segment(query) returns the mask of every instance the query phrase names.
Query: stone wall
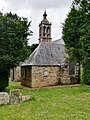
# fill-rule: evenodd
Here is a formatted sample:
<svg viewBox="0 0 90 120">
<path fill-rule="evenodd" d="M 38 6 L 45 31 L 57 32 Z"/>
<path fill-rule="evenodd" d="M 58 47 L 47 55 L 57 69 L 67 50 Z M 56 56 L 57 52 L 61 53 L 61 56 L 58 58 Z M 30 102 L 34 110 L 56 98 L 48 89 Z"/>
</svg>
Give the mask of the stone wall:
<svg viewBox="0 0 90 120">
<path fill-rule="evenodd" d="M 60 85 L 73 84 L 77 83 L 75 81 L 75 75 L 71 80 L 71 75 L 69 75 L 69 68 L 68 64 L 65 66 L 60 67 L 62 66 L 26 66 L 21 68 L 21 77 L 22 75 L 21 80 L 21 85 L 28 87 L 38 87 L 36 88 L 47 86 Z"/>
<path fill-rule="evenodd" d="M 63 67 L 62 67 L 60 71 L 60 77 L 62 86 L 64 83 L 64 85 L 67 84 L 71 84 L 71 82 L 69 72 L 69 66 L 68 65 Z"/>
<path fill-rule="evenodd" d="M 57 66 L 33 66 L 32 69 L 32 87 L 40 87 L 49 86 L 56 85 L 60 84 L 59 73 L 59 67 Z"/>
<path fill-rule="evenodd" d="M 28 87 L 31 87 L 32 75 L 32 67 L 28 66 L 24 67 L 21 67 L 21 85 Z"/>
<path fill-rule="evenodd" d="M 20 81 L 21 77 L 21 67 L 19 66 L 15 67 L 14 68 L 10 70 L 10 77 L 12 81 Z"/>
</svg>

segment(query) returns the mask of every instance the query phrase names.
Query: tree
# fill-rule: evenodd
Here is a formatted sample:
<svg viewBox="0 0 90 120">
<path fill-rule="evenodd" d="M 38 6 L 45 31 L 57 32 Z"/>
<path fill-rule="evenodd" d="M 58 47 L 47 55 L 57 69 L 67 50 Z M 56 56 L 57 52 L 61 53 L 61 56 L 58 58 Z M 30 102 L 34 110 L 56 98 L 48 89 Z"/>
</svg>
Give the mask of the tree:
<svg viewBox="0 0 90 120">
<path fill-rule="evenodd" d="M 86 84 L 90 85 L 90 1 L 86 0 L 88 1 L 82 1 L 81 4 L 80 10 L 82 11 L 82 15 L 84 20 L 83 19 L 84 22 L 82 23 L 84 23 L 80 29 L 81 34 L 80 39 L 81 45 L 82 43 L 83 57 L 82 61 L 83 69 L 83 77 L 82 75 L 83 79 L 83 82 Z"/>
<path fill-rule="evenodd" d="M 28 22 L 27 18 L 22 18 L 16 15 L 17 14 L 12 14 L 10 11 L 10 13 L 4 14 L 0 13 L 0 81 L 0 87 L 3 88 L 4 86 L 4 88 L 9 84 L 5 84 L 2 81 L 1 83 L 2 80 L 3 81 L 3 79 L 7 79 L 9 75 L 9 72 L 10 68 L 11 68 L 19 64 L 19 62 L 23 61 L 29 54 L 27 47 L 28 43 L 27 35 L 28 36 L 30 36 L 32 32 L 31 31 L 30 29 L 29 31 L 30 23 L 32 22 Z M 6 74 L 7 72 L 6 78 L 4 78 L 4 73 Z M 6 81 L 8 80 L 4 80 Z M 7 83 L 9 82 L 5 82 Z M 3 83 L 3 86 L 2 84 L 2 83 Z"/>
<path fill-rule="evenodd" d="M 74 59 L 78 62 L 81 62 L 83 66 L 83 80 L 85 84 L 90 84 L 90 66 L 89 61 L 90 55 L 89 57 L 90 51 L 90 0 L 74 0 L 72 4 L 71 10 L 68 15 L 66 19 L 64 24 L 63 25 L 63 38 L 65 42 L 67 51 L 70 56 L 70 59 Z M 87 66 L 89 67 L 85 67 L 85 65 Z M 87 71 L 89 72 L 86 72 Z"/>
<path fill-rule="evenodd" d="M 82 19 L 81 19 L 79 11 L 72 5 L 70 13 L 68 14 L 66 20 L 65 18 L 65 23 L 63 25 L 63 33 L 62 31 L 63 35 L 62 37 L 65 43 L 67 52 L 69 54 L 70 58 L 70 60 L 75 60 L 79 62 L 82 58 L 81 55 L 80 47 L 81 49 L 80 40 L 79 42 L 80 36 L 79 28 L 81 25 Z"/>
<path fill-rule="evenodd" d="M 38 44 L 32 44 L 30 47 L 30 53 L 31 55 L 33 51 L 37 48 Z"/>
</svg>

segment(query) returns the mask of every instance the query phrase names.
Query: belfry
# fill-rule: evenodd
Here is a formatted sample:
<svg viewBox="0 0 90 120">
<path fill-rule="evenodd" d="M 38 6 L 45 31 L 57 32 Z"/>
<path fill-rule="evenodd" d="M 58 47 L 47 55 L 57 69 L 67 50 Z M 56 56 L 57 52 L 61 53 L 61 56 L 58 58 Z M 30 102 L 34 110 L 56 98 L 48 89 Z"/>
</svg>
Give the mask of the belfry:
<svg viewBox="0 0 90 120">
<path fill-rule="evenodd" d="M 44 42 L 51 42 L 52 41 L 51 34 L 51 24 L 52 26 L 51 21 L 50 23 L 47 19 L 47 14 L 45 9 L 43 16 L 43 19 L 39 25 L 39 43 Z"/>
</svg>

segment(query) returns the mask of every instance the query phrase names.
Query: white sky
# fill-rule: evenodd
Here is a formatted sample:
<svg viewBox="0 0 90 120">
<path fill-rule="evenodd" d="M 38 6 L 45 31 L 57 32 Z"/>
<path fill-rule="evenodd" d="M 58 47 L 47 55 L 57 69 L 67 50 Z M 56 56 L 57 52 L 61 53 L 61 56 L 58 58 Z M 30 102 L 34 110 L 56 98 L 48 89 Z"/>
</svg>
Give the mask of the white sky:
<svg viewBox="0 0 90 120">
<path fill-rule="evenodd" d="M 72 1 L 73 0 L 0 0 L 0 11 L 3 11 L 4 13 L 9 12 L 15 13 L 22 17 L 26 17 L 30 22 L 32 19 L 31 28 L 32 32 L 33 30 L 33 35 L 29 41 L 29 44 L 36 43 L 38 43 L 39 34 L 39 30 L 38 26 L 42 19 L 43 19 L 43 15 L 45 8 L 47 12 L 47 18 L 52 24 L 52 40 L 60 39 L 62 35 L 62 27 L 61 23 L 63 23 L 66 17 L 66 16 L 68 13 L 69 12 Z"/>
</svg>

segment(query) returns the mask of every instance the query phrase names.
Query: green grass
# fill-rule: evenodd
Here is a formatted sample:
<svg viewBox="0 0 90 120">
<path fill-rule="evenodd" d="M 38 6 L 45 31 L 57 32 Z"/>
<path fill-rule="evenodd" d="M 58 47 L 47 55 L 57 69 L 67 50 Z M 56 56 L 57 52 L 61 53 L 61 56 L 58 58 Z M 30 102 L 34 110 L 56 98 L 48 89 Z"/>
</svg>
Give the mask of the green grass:
<svg viewBox="0 0 90 120">
<path fill-rule="evenodd" d="M 90 120 L 90 86 L 84 86 L 86 85 L 78 86 L 70 86 L 58 87 L 42 89 L 37 90 L 33 90 L 27 89 L 19 85 L 19 83 L 10 83 L 10 84 L 9 88 L 11 89 L 13 88 L 20 89 L 23 94 L 27 94 L 33 96 L 34 99 L 33 99 L 29 101 L 13 105 L 6 105 L 0 106 L 0 120 Z"/>
</svg>

